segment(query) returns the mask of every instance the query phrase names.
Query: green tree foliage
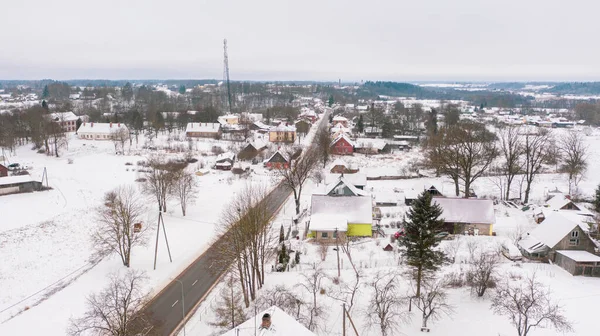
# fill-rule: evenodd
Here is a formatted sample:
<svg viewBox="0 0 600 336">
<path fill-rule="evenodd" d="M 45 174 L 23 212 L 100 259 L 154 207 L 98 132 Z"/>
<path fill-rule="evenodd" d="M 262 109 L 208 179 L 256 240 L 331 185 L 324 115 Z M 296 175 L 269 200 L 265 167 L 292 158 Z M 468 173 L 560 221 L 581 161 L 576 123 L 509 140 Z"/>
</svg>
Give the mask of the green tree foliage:
<svg viewBox="0 0 600 336">
<path fill-rule="evenodd" d="M 134 94 L 133 89 L 131 83 L 127 82 L 122 88 L 121 93 L 124 100 L 129 101 L 132 99 Z"/>
<path fill-rule="evenodd" d="M 596 188 L 595 193 L 595 195 L 593 203 L 594 206 L 594 210 L 599 213 L 600 213 L 600 185 Z"/>
<path fill-rule="evenodd" d="M 185 85 L 181 85 L 179 88 L 179 92 L 180 94 L 184 94 L 186 93 L 186 89 Z"/>
<path fill-rule="evenodd" d="M 43 109 L 46 109 L 44 110 L 49 111 L 49 107 L 46 101 L 47 100 L 43 100 L 41 105 Z"/>
<path fill-rule="evenodd" d="M 283 242 L 281 245 L 281 249 L 279 252 L 278 259 L 279 263 L 283 265 L 282 271 L 285 271 L 286 268 L 290 258 L 289 253 L 285 244 Z"/>
<path fill-rule="evenodd" d="M 155 114 L 154 119 L 152 123 L 152 127 L 154 128 L 156 135 L 157 138 L 158 136 L 158 132 L 163 129 L 165 128 L 165 121 L 163 116 L 162 113 L 157 111 Z"/>
<path fill-rule="evenodd" d="M 45 85 L 43 91 L 42 98 L 45 99 L 49 98 L 49 92 L 48 85 Z"/>
<path fill-rule="evenodd" d="M 394 127 L 392 123 L 388 121 L 385 121 L 382 126 L 382 137 L 385 138 L 392 138 L 394 134 Z"/>
<path fill-rule="evenodd" d="M 436 249 L 440 241 L 436 234 L 443 231 L 444 227 L 444 221 L 440 217 L 442 213 L 442 209 L 438 204 L 432 203 L 432 196 L 426 190 L 416 199 L 403 222 L 405 235 L 400 240 L 399 244 L 407 249 L 403 253 L 409 266 L 413 268 L 413 275 L 417 284 L 416 297 L 420 296 L 421 282 L 427 274 L 436 270 L 447 260 L 444 253 Z"/>
<path fill-rule="evenodd" d="M 282 243 L 285 239 L 284 227 L 285 226 L 281 225 L 279 239 L 279 243 Z"/>
<path fill-rule="evenodd" d="M 332 107 L 332 106 L 334 103 L 334 99 L 333 95 L 330 95 L 329 99 L 328 100 L 328 106 L 331 107 Z"/>
<path fill-rule="evenodd" d="M 437 117 L 437 112 L 436 110 L 432 108 L 427 117 L 426 124 L 427 133 L 430 135 L 434 135 L 437 134 L 438 130 Z"/>
</svg>

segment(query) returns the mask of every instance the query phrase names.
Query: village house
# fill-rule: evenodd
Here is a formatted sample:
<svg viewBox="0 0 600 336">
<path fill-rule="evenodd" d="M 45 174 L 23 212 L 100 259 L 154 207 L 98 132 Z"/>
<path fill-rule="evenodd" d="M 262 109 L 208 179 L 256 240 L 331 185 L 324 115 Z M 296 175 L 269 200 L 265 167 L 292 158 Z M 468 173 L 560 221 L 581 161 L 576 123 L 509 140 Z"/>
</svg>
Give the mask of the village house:
<svg viewBox="0 0 600 336">
<path fill-rule="evenodd" d="M 220 170 L 231 170 L 232 167 L 235 160 L 235 154 L 230 152 L 226 152 L 221 154 L 217 157 L 215 165 L 215 169 Z"/>
<path fill-rule="evenodd" d="M 370 138 L 380 137 L 383 135 L 383 131 L 381 127 L 369 126 L 365 126 L 363 132 L 366 137 L 372 137 Z"/>
<path fill-rule="evenodd" d="M 331 127 L 330 132 L 332 140 L 340 136 L 341 135 L 345 135 L 348 137 L 350 137 L 352 133 L 351 129 L 338 124 L 338 125 Z"/>
<path fill-rule="evenodd" d="M 297 133 L 306 134 L 309 132 L 312 125 L 310 122 L 304 119 L 300 119 L 295 122 L 295 126 L 296 130 Z"/>
<path fill-rule="evenodd" d="M 423 191 L 427 191 L 431 196 L 436 197 L 444 197 L 439 188 L 432 184 L 426 182 L 421 189 L 421 187 L 414 187 L 410 189 L 405 189 L 404 192 L 405 201 L 405 205 L 410 206 L 419 196 Z"/>
<path fill-rule="evenodd" d="M 570 196 L 559 193 L 552 193 L 551 196 L 542 207 L 538 208 L 534 213 L 535 220 L 538 224 L 543 222 L 551 213 L 558 212 L 573 215 L 580 218 L 583 221 L 593 221 L 593 214 L 582 205 L 577 204 L 570 199 Z"/>
<path fill-rule="evenodd" d="M 0 166 L 0 177 L 4 177 L 8 176 L 8 168 L 4 166 L 1 163 Z"/>
<path fill-rule="evenodd" d="M 375 206 L 380 207 L 387 207 L 398 206 L 399 204 L 399 196 L 397 193 L 393 192 L 377 192 L 375 195 Z"/>
<path fill-rule="evenodd" d="M 0 195 L 5 195 L 9 194 L 18 193 L 31 192 L 41 190 L 42 186 L 41 182 L 35 180 L 29 175 L 19 175 L 17 176 L 8 176 L 0 178 Z"/>
<path fill-rule="evenodd" d="M 269 129 L 269 142 L 275 142 L 294 143 L 296 139 L 296 128 L 293 126 L 288 126 L 283 123 L 275 127 Z"/>
<path fill-rule="evenodd" d="M 187 124 L 186 129 L 186 137 L 206 138 L 210 138 L 217 139 L 221 136 L 221 123 L 196 123 L 192 122 Z"/>
<path fill-rule="evenodd" d="M 385 150 L 387 145 L 385 141 L 382 139 L 357 138 L 354 142 L 354 148 L 355 152 L 365 154 L 377 154 L 381 153 Z"/>
<path fill-rule="evenodd" d="M 349 126 L 349 122 L 347 118 L 339 115 L 338 115 L 332 118 L 332 124 L 334 127 L 338 125 L 342 125 L 341 126 L 346 128 Z"/>
<path fill-rule="evenodd" d="M 331 164 L 330 173 L 341 174 L 351 174 L 356 173 L 360 170 L 358 168 L 348 164 L 344 161 L 341 159 L 337 159 Z"/>
<path fill-rule="evenodd" d="M 348 174 L 344 174 L 330 173 L 325 175 L 324 182 L 327 185 L 336 182 L 340 177 L 344 177 L 348 182 L 358 189 L 363 190 L 366 186 L 367 182 L 367 178 L 366 174 L 358 173 Z"/>
<path fill-rule="evenodd" d="M 269 130 L 271 127 L 267 125 L 260 121 L 254 121 L 250 126 L 250 130 L 256 131 L 256 132 L 264 134 L 269 132 Z"/>
<path fill-rule="evenodd" d="M 341 175 L 338 180 L 326 186 L 324 190 L 318 191 L 311 196 L 311 212 L 309 226 L 310 232 L 310 236 L 317 241 L 328 242 L 335 242 L 337 238 L 343 239 L 346 237 L 372 237 L 373 210 L 372 199 L 369 194 L 356 188 Z"/>
<path fill-rule="evenodd" d="M 222 125 L 235 125 L 239 124 L 239 117 L 238 115 L 228 114 L 227 115 L 223 115 L 218 117 L 218 122 Z"/>
<path fill-rule="evenodd" d="M 77 134 L 80 139 L 93 140 L 111 140 L 116 132 L 125 132 L 129 137 L 129 132 L 128 128 L 124 124 L 118 123 L 103 123 L 87 122 L 83 123 L 77 131 Z"/>
<path fill-rule="evenodd" d="M 341 134 L 331 142 L 330 146 L 330 150 L 331 154 L 338 155 L 352 155 L 354 148 L 354 144 L 345 134 Z"/>
<path fill-rule="evenodd" d="M 290 162 L 289 158 L 284 154 L 278 150 L 267 159 L 264 162 L 264 166 L 269 169 L 285 169 L 289 168 Z"/>
<path fill-rule="evenodd" d="M 237 155 L 239 161 L 240 160 L 252 160 L 258 155 L 267 149 L 267 144 L 259 140 L 255 140 L 257 141 L 252 141 L 247 143 L 239 152 Z"/>
<path fill-rule="evenodd" d="M 431 202 L 439 205 L 443 211 L 440 217 L 444 220 L 446 232 L 457 234 L 482 235 L 493 235 L 493 226 L 496 220 L 494 210 L 493 201 L 486 199 L 460 198 L 434 198 Z"/>
<path fill-rule="evenodd" d="M 314 123 L 318 118 L 318 117 L 315 111 L 311 109 L 307 108 L 303 108 L 302 107 L 299 118 L 304 119 L 310 120 L 311 123 Z"/>
<path fill-rule="evenodd" d="M 526 235 L 518 242 L 518 246 L 524 256 L 531 259 L 546 259 L 551 261 L 568 271 L 574 275 L 587 275 L 600 276 L 600 258 L 596 255 L 598 252 L 598 248 L 585 232 L 580 223 L 572 220 L 560 213 L 553 213 L 546 218 L 540 225 Z"/>
<path fill-rule="evenodd" d="M 224 336 L 273 336 L 277 335 L 286 336 L 316 336 L 316 334 L 310 331 L 293 317 L 289 315 L 275 305 L 261 312 L 252 318 L 221 335 Z"/>
<path fill-rule="evenodd" d="M 78 118 L 73 112 L 56 112 L 50 114 L 50 119 L 54 122 L 60 125 L 62 129 L 66 132 L 76 132 L 76 126 Z"/>
</svg>

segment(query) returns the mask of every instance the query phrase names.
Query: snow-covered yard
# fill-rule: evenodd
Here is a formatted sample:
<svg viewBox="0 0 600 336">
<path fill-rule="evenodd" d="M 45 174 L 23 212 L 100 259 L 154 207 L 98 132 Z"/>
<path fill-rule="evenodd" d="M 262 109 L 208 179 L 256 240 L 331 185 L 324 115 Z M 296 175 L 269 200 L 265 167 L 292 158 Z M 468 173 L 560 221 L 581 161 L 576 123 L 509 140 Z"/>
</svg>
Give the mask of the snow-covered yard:
<svg viewBox="0 0 600 336">
<path fill-rule="evenodd" d="M 124 155 L 115 155 L 113 142 L 79 140 L 71 134 L 68 150 L 64 150 L 60 158 L 49 157 L 31 150 L 29 145 L 18 148 L 16 155 L 10 157 L 10 161 L 33 167 L 31 174 L 39 181 L 45 168 L 51 190 L 31 193 L 0 196 L 0 259 L 0 281 L 3 289 L 0 295 L 0 334 L 31 334 L 64 335 L 69 318 L 78 316 L 83 312 L 86 295 L 103 287 L 107 280 L 106 275 L 124 268 L 118 257 L 105 258 L 96 265 L 89 237 L 96 225 L 94 209 L 102 204 L 104 193 L 126 183 L 140 188 L 140 183 L 135 181 L 141 174 L 137 162 L 145 160 L 154 151 L 166 158 L 183 158 L 186 153 L 169 153 L 163 150 L 153 151 L 142 149 L 144 141 L 142 136 L 136 150 L 135 139 L 131 151 L 126 150 Z M 134 248 L 132 255 L 132 268 L 146 272 L 149 280 L 146 284 L 148 291 L 158 291 L 203 252 L 215 236 L 220 214 L 235 192 L 249 183 L 256 183 L 269 188 L 275 179 L 259 165 L 251 166 L 253 170 L 249 177 L 240 179 L 229 172 L 210 169 L 216 157 L 210 152 L 213 145 L 228 147 L 232 142 L 199 140 L 194 142 L 193 156 L 200 161 L 187 167 L 192 171 L 199 170 L 202 162 L 209 174 L 201 176 L 194 175 L 199 188 L 195 202 L 189 206 L 187 216 L 183 217 L 177 201 L 170 200 L 168 211 L 164 216 L 173 262 L 169 261 L 162 233 L 159 245 L 157 270 L 153 271 L 155 229 L 158 214 L 154 199 L 142 195 L 146 208 L 143 224 L 151 228 L 147 245 Z M 168 143 L 163 135 L 154 144 Z M 181 146 L 189 145 L 182 141 Z"/>
</svg>

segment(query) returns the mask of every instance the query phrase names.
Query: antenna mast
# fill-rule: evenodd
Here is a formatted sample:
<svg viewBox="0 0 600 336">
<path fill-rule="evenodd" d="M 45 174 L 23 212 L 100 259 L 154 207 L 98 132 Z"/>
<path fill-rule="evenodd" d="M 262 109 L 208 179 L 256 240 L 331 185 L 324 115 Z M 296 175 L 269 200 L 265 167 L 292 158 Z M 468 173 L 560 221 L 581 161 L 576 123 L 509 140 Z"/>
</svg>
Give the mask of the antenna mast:
<svg viewBox="0 0 600 336">
<path fill-rule="evenodd" d="M 223 80 L 226 85 L 227 91 L 227 99 L 229 110 L 230 114 L 231 113 L 232 107 L 232 100 L 230 82 L 229 70 L 228 59 L 227 43 L 227 39 L 224 39 L 223 44 L 224 42 L 224 67 Z"/>
</svg>

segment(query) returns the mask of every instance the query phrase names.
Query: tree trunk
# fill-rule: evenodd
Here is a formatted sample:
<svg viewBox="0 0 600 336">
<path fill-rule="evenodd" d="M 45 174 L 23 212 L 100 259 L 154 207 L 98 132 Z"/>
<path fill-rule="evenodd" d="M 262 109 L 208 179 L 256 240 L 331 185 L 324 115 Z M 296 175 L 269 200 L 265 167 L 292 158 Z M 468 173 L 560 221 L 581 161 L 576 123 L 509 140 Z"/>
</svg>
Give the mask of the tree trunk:
<svg viewBox="0 0 600 336">
<path fill-rule="evenodd" d="M 453 179 L 455 186 L 455 195 L 458 197 L 460 194 L 460 188 L 459 181 L 458 177 L 453 177 Z"/>
<path fill-rule="evenodd" d="M 421 282 L 422 276 L 422 265 L 419 265 L 417 271 L 417 287 L 415 296 L 418 297 L 420 297 Z"/>
<path fill-rule="evenodd" d="M 528 179 L 526 182 L 526 186 L 525 193 L 524 203 L 527 204 L 529 201 L 529 196 L 531 188 L 532 181 Z"/>
</svg>

